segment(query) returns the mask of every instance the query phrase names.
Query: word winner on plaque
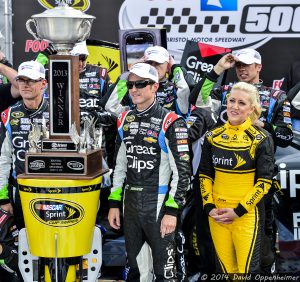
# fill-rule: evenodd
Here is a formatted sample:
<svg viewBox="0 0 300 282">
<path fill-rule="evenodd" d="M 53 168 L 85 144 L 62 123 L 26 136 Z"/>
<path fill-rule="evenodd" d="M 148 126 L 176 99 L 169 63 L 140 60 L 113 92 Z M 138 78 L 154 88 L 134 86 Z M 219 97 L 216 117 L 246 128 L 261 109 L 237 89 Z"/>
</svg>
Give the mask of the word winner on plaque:
<svg viewBox="0 0 300 282">
<path fill-rule="evenodd" d="M 69 139 L 69 133 L 72 123 L 78 124 L 78 131 L 79 129 L 79 79 L 78 68 L 73 68 L 73 64 L 78 64 L 78 58 L 71 56 L 50 56 L 49 70 L 50 74 L 50 139 L 56 138 L 59 139 Z"/>
</svg>

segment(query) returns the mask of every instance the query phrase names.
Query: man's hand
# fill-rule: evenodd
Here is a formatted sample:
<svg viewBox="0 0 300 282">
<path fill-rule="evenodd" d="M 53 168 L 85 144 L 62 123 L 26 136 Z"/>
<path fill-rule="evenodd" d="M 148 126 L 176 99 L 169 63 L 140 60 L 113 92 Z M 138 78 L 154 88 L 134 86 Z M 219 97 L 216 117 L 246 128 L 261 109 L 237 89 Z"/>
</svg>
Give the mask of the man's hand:
<svg viewBox="0 0 300 282">
<path fill-rule="evenodd" d="M 55 48 L 53 44 L 49 43 L 48 47 L 43 50 L 42 53 L 47 56 L 47 57 L 51 55 L 55 55 L 57 54 L 57 50 Z"/>
<path fill-rule="evenodd" d="M 168 72 L 171 76 L 172 72 L 171 74 L 172 68 L 172 67 L 175 63 L 175 62 L 174 58 L 170 55 L 169 57 L 168 68 L 167 66 Z"/>
<path fill-rule="evenodd" d="M 160 229 L 161 237 L 164 238 L 164 236 L 171 233 L 175 231 L 176 226 L 177 222 L 177 220 L 176 216 L 168 215 L 167 214 L 163 216 L 161 223 Z"/>
<path fill-rule="evenodd" d="M 108 219 L 110 226 L 115 229 L 119 230 L 120 228 L 120 212 L 119 208 L 110 208 L 109 210 Z"/>
<path fill-rule="evenodd" d="M 13 213 L 13 208 L 11 203 L 9 203 L 7 204 L 1 205 L 0 208 L 7 212 L 11 213 L 12 215 Z"/>
<path fill-rule="evenodd" d="M 257 120 L 254 122 L 254 126 L 255 125 L 259 127 L 264 128 L 264 122 L 260 121 L 261 120 Z"/>
<path fill-rule="evenodd" d="M 225 55 L 218 61 L 218 62 L 214 67 L 214 71 L 219 75 L 226 70 L 231 68 L 235 66 L 235 57 L 230 53 Z"/>
</svg>

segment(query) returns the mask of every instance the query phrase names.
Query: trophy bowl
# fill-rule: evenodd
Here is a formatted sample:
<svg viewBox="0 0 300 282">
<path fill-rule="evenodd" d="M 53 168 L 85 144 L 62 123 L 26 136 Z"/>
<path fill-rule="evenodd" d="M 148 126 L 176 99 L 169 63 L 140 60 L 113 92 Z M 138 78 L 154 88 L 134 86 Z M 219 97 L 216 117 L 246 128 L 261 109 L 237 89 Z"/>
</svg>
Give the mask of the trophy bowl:
<svg viewBox="0 0 300 282">
<path fill-rule="evenodd" d="M 92 23 L 95 17 L 84 13 L 71 7 L 64 3 L 52 9 L 47 10 L 40 14 L 33 15 L 31 19 L 27 20 L 26 27 L 29 33 L 33 35 L 36 40 L 46 40 L 51 42 L 57 50 L 59 54 L 69 54 L 69 52 L 73 47 L 75 43 L 80 42 L 85 40 L 89 37 Z M 31 24 L 35 25 L 36 33 L 31 29 Z"/>
</svg>

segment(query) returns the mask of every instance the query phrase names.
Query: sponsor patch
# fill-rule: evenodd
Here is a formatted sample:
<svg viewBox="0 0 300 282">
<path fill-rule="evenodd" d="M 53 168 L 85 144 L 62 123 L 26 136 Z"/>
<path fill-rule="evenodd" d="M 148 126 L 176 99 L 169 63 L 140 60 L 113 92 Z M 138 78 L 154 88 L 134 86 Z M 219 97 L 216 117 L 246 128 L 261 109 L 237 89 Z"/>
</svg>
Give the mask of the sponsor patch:
<svg viewBox="0 0 300 282">
<path fill-rule="evenodd" d="M 149 143 L 156 143 L 157 141 L 158 140 L 154 138 L 149 136 L 150 137 L 144 137 L 144 141 L 145 141 Z"/>
<path fill-rule="evenodd" d="M 188 138 L 188 134 L 183 132 L 184 133 L 178 133 L 177 131 L 176 135 L 176 139 L 187 139 Z"/>
<path fill-rule="evenodd" d="M 141 122 L 140 125 L 142 127 L 150 128 L 150 123 Z"/>
<path fill-rule="evenodd" d="M 161 123 L 162 119 L 156 118 L 155 117 L 151 117 L 150 119 L 152 123 L 157 124 L 155 125 L 159 125 Z"/>
<path fill-rule="evenodd" d="M 144 135 L 146 135 L 147 129 L 145 128 L 139 128 L 139 134 Z"/>
<path fill-rule="evenodd" d="M 125 131 L 128 131 L 129 127 L 128 124 L 125 124 L 123 127 L 124 132 Z"/>
<path fill-rule="evenodd" d="M 11 119 L 10 122 L 11 125 L 18 125 L 19 124 L 19 120 L 17 119 Z"/>
<path fill-rule="evenodd" d="M 178 152 L 183 152 L 187 151 L 188 153 L 189 149 L 188 145 L 178 145 L 177 148 Z"/>
<path fill-rule="evenodd" d="M 188 141 L 185 139 L 181 139 L 183 140 L 177 140 L 176 143 L 179 144 L 188 144 Z"/>
<path fill-rule="evenodd" d="M 190 156 L 187 154 L 180 154 L 180 160 L 189 161 L 190 160 Z"/>
<path fill-rule="evenodd" d="M 95 95 L 98 94 L 98 91 L 96 90 L 91 90 L 90 89 L 89 94 Z"/>
<path fill-rule="evenodd" d="M 11 116 L 17 119 L 18 118 L 24 117 L 24 113 L 22 112 L 14 112 L 10 115 L 13 115 Z"/>
<path fill-rule="evenodd" d="M 263 138 L 261 134 L 257 134 L 255 138 L 257 140 L 262 140 L 262 138 Z"/>
<path fill-rule="evenodd" d="M 139 123 L 137 122 L 131 122 L 129 126 L 131 128 L 138 128 L 139 127 Z"/>
<path fill-rule="evenodd" d="M 146 132 L 147 136 L 157 137 L 156 138 L 158 137 L 158 133 L 154 131 L 149 129 L 148 131 L 147 129 L 147 134 Z"/>
<path fill-rule="evenodd" d="M 186 132 L 189 130 L 186 128 L 175 128 L 175 132 Z"/>
<path fill-rule="evenodd" d="M 131 115 L 127 115 L 129 116 L 126 116 L 126 121 L 131 122 L 133 122 L 135 120 L 135 116 Z"/>
<path fill-rule="evenodd" d="M 133 135 L 137 134 L 138 130 L 137 128 L 133 128 L 133 130 L 131 127 L 130 132 L 130 134 L 135 134 Z"/>
</svg>

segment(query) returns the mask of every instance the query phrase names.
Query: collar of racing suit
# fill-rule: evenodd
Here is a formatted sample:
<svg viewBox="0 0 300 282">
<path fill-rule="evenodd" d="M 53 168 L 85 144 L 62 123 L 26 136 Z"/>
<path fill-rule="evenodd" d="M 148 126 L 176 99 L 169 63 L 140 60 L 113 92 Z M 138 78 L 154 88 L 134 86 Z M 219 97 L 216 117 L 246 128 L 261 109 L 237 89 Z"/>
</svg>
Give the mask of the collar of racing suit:
<svg viewBox="0 0 300 282">
<path fill-rule="evenodd" d="M 43 96 L 42 100 L 38 108 L 36 109 L 28 109 L 23 102 L 23 105 L 24 109 L 30 118 L 31 118 L 37 115 L 37 114 L 46 110 L 48 105 L 48 101 L 46 100 L 44 96 Z"/>
<path fill-rule="evenodd" d="M 225 128 L 235 132 L 237 132 L 235 133 L 247 130 L 252 124 L 252 122 L 250 118 L 248 117 L 245 122 L 240 125 L 236 125 L 236 126 L 230 124 L 228 120 L 225 124 Z"/>
<path fill-rule="evenodd" d="M 134 110 L 134 113 L 139 117 L 145 117 L 149 116 L 154 112 L 156 111 L 157 107 L 159 107 L 159 104 L 155 99 L 154 102 L 146 109 L 142 111 L 138 111 L 136 107 Z"/>
<path fill-rule="evenodd" d="M 259 82 L 254 84 L 253 85 L 259 89 L 259 88 L 263 86 L 263 80 L 259 79 Z"/>
</svg>

